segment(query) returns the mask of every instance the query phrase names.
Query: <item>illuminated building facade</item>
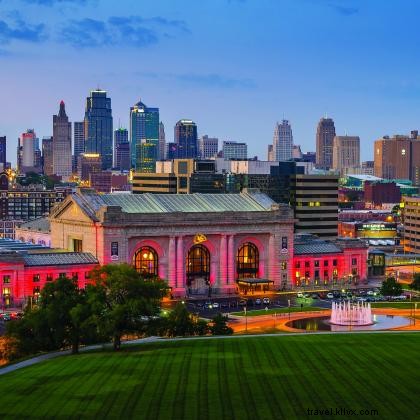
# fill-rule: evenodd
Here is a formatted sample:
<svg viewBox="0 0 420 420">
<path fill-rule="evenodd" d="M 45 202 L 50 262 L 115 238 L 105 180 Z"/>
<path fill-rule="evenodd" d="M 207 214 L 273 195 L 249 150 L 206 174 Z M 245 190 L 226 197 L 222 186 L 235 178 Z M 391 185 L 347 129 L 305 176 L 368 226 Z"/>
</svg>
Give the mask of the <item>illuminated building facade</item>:
<svg viewBox="0 0 420 420">
<path fill-rule="evenodd" d="M 82 189 L 55 208 L 50 217 L 52 246 L 65 249 L 86 252 L 96 255 L 100 264 L 124 262 L 132 264 L 141 272 L 147 275 L 157 275 L 167 280 L 174 296 L 236 293 L 240 287 L 239 281 L 256 282 L 262 280 L 276 290 L 291 287 L 291 261 L 293 257 L 293 213 L 287 205 L 276 204 L 268 197 L 262 193 L 250 194 L 141 194 L 137 195 L 109 194 L 98 195 Z"/>
<path fill-rule="evenodd" d="M 404 197 L 402 205 L 403 207 L 404 240 L 404 250 L 408 252 L 416 253 L 420 253 L 420 197 Z"/>
</svg>

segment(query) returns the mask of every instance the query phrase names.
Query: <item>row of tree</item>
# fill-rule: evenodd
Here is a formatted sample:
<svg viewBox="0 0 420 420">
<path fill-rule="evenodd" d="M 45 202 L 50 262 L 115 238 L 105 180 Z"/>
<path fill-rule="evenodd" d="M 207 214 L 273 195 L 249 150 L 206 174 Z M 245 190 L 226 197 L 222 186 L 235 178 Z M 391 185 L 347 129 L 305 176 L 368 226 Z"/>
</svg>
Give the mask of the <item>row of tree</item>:
<svg viewBox="0 0 420 420">
<path fill-rule="evenodd" d="M 382 296 L 400 296 L 403 291 L 402 284 L 397 281 L 395 277 L 389 277 L 382 282 L 381 291 Z M 409 286 L 411 290 L 420 291 L 420 273 L 415 273 L 412 282 Z"/>
<path fill-rule="evenodd" d="M 94 270 L 91 274 L 92 282 L 84 289 L 79 289 L 76 282 L 67 278 L 60 278 L 53 282 L 46 284 L 42 290 L 38 304 L 33 308 L 27 308 L 22 318 L 8 323 L 7 332 L 9 359 L 45 351 L 51 351 L 71 347 L 73 353 L 78 353 L 80 345 L 112 341 L 114 350 L 120 350 L 122 336 L 129 335 L 138 337 L 147 335 L 178 336 L 187 336 L 213 334 L 229 334 L 233 332 L 226 324 L 226 318 L 220 315 L 209 323 L 188 312 L 185 306 L 180 303 L 166 316 L 161 316 L 161 300 L 168 292 L 167 283 L 160 279 L 145 279 L 132 267 L 126 264 L 111 264 Z"/>
</svg>

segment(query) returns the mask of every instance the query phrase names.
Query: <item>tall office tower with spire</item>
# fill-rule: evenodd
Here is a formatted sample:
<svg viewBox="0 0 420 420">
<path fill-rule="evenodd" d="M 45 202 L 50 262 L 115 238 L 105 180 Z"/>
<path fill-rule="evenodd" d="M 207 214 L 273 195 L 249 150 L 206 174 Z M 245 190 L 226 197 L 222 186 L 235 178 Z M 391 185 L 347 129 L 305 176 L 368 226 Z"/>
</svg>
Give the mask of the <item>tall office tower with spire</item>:
<svg viewBox="0 0 420 420">
<path fill-rule="evenodd" d="M 71 140 L 72 136 L 71 131 L 71 124 L 66 114 L 64 101 L 60 102 L 58 115 L 53 115 L 53 173 L 56 175 L 61 177 L 65 182 L 69 179 L 72 173 L 72 147 Z"/>
<path fill-rule="evenodd" d="M 320 118 L 317 128 L 316 139 L 316 163 L 317 167 L 324 169 L 328 169 L 332 167 L 333 161 L 333 143 L 335 135 L 336 135 L 334 122 L 332 118 Z"/>
<path fill-rule="evenodd" d="M 84 122 L 74 122 L 73 125 L 73 137 L 74 152 L 73 159 L 73 172 L 77 174 L 77 166 L 78 158 L 80 154 L 85 152 L 85 148 L 84 127 Z"/>
<path fill-rule="evenodd" d="M 159 125 L 159 157 L 158 155 L 159 160 L 163 160 L 166 159 L 166 139 L 164 126 L 163 122 L 160 122 Z"/>
<path fill-rule="evenodd" d="M 107 98 L 107 92 L 100 89 L 90 91 L 90 95 L 86 100 L 84 124 L 85 152 L 89 154 L 100 154 L 101 158 L 102 169 L 108 169 L 112 168 L 113 152 L 113 123 L 111 103 L 111 98 Z"/>
<path fill-rule="evenodd" d="M 137 172 L 155 172 L 155 168 L 159 153 L 159 108 L 150 108 L 140 101 L 130 108 L 130 133 L 131 155 L 131 163 Z"/>
<path fill-rule="evenodd" d="M 191 120 L 182 119 L 177 122 L 175 126 L 174 133 L 174 138 L 177 145 L 177 158 L 196 158 L 198 155 L 198 149 L 197 128 L 196 124 Z"/>
<path fill-rule="evenodd" d="M 282 123 L 277 122 L 275 127 L 273 139 L 273 151 L 274 157 L 276 161 L 286 161 L 292 159 L 293 145 L 293 137 L 291 125 L 290 125 L 288 120 L 282 120 Z"/>
</svg>

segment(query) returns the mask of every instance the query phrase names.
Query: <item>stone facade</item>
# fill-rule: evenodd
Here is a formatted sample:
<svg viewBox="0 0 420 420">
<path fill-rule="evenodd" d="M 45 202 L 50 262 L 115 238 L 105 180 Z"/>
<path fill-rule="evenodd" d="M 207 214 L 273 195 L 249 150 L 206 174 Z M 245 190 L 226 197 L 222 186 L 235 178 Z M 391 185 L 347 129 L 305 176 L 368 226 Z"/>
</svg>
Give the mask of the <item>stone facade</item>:
<svg viewBox="0 0 420 420">
<path fill-rule="evenodd" d="M 238 252 L 244 244 L 251 244 L 257 248 L 258 260 L 256 271 L 252 277 L 274 281 L 273 288 L 278 289 L 291 286 L 292 264 L 287 263 L 293 259 L 293 216 L 289 207 L 274 204 L 269 208 L 258 211 L 229 211 L 211 212 L 207 211 L 181 212 L 128 212 L 121 206 L 97 204 L 97 195 L 76 193 L 52 211 L 50 218 L 52 247 L 74 251 L 74 244 L 83 245 L 78 251 L 88 252 L 97 257 L 100 264 L 115 263 L 126 263 L 133 264 L 139 249 L 152 249 L 157 256 L 157 274 L 162 278 L 167 280 L 174 296 L 182 296 L 195 293 L 199 287 L 188 279 L 188 258 L 193 247 L 199 244 L 209 251 L 209 266 L 207 283 L 213 294 L 227 294 L 237 292 L 237 279 L 244 274 L 238 271 Z M 181 200 L 181 196 L 168 196 Z M 247 255 L 243 261 L 247 262 Z"/>
</svg>

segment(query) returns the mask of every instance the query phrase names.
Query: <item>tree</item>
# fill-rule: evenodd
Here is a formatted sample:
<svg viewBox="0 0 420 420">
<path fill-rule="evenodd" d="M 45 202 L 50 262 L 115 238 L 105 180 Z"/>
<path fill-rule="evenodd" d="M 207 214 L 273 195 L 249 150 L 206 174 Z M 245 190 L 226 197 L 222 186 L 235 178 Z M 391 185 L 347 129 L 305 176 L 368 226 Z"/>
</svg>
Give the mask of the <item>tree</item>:
<svg viewBox="0 0 420 420">
<path fill-rule="evenodd" d="M 91 276 L 93 283 L 87 287 L 88 301 L 93 311 L 93 318 L 102 334 L 112 339 L 114 350 L 119 350 L 121 346 L 121 336 L 128 333 L 147 332 L 148 321 L 159 314 L 161 300 L 167 293 L 168 289 L 166 283 L 158 278 L 146 279 L 131 266 L 127 264 L 108 264 L 92 271 Z"/>
<path fill-rule="evenodd" d="M 232 335 L 233 333 L 233 329 L 227 325 L 228 318 L 220 313 L 218 313 L 212 320 L 212 325 L 211 323 L 210 330 L 212 335 Z"/>
<path fill-rule="evenodd" d="M 417 274 L 414 274 L 413 280 L 411 284 L 410 283 L 410 288 L 413 290 L 420 291 L 420 273 L 415 273 Z"/>
<path fill-rule="evenodd" d="M 387 279 L 382 282 L 381 293 L 382 295 L 387 296 L 397 296 L 401 295 L 402 291 L 402 285 L 398 283 L 394 277 L 388 277 Z"/>
<path fill-rule="evenodd" d="M 167 335 L 171 337 L 182 336 L 189 336 L 194 335 L 194 322 L 192 314 L 186 308 L 185 304 L 178 302 L 175 307 L 170 313 L 167 319 L 167 324 L 166 331 Z"/>
</svg>

